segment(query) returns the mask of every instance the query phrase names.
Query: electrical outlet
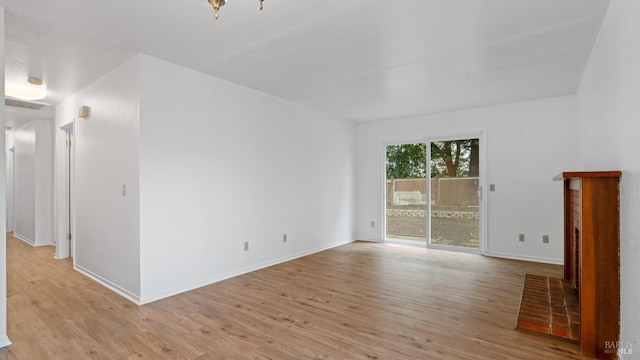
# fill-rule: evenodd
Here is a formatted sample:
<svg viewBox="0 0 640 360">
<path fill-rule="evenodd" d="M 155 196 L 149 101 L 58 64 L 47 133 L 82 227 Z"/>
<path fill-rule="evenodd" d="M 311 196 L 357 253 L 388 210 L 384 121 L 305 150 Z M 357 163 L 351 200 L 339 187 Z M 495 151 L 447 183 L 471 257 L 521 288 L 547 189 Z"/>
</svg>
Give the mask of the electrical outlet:
<svg viewBox="0 0 640 360">
<path fill-rule="evenodd" d="M 371 221 L 370 226 L 371 228 L 375 228 L 375 221 Z"/>
<path fill-rule="evenodd" d="M 285 243 L 287 242 L 287 234 L 283 234 L 282 237 L 282 242 Z"/>
<path fill-rule="evenodd" d="M 549 235 L 543 235 L 543 243 L 548 244 L 549 242 Z"/>
<path fill-rule="evenodd" d="M 520 242 L 524 242 L 525 240 L 525 234 L 519 234 L 519 240 Z"/>
<path fill-rule="evenodd" d="M 244 251 L 248 251 L 249 249 L 249 242 L 244 242 Z"/>
</svg>

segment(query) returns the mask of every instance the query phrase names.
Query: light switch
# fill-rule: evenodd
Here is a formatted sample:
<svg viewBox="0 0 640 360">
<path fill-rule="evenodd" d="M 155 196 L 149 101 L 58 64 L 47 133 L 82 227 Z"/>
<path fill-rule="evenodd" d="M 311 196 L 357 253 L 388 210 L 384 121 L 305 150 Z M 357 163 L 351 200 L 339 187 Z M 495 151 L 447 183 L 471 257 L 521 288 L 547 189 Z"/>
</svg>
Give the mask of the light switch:
<svg viewBox="0 0 640 360">
<path fill-rule="evenodd" d="M 490 184 L 489 186 L 489 190 L 490 192 L 494 192 L 495 190 L 495 184 Z"/>
</svg>

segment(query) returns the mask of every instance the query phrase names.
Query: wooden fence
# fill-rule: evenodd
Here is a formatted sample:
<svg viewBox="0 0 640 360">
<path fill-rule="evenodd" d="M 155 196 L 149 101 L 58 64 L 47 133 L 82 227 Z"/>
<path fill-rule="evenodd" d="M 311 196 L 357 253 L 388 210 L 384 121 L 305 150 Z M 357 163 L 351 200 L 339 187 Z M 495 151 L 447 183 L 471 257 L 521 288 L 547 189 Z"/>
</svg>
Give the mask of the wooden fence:
<svg viewBox="0 0 640 360">
<path fill-rule="evenodd" d="M 430 195 L 430 205 L 438 207 L 447 207 L 445 206 L 474 208 L 479 206 L 478 192 L 479 184 L 479 177 L 454 178 L 440 177 L 430 179 L 431 190 Z M 393 179 L 387 181 L 387 189 L 386 193 L 388 206 L 417 205 L 427 204 L 427 184 L 426 179 Z"/>
</svg>

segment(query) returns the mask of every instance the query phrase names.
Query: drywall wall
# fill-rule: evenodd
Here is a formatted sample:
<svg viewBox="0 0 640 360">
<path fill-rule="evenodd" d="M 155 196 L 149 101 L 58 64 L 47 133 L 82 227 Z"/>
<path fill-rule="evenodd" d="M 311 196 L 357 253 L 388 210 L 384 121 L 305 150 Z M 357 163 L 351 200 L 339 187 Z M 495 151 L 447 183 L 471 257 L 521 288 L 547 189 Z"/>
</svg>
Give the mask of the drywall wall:
<svg viewBox="0 0 640 360">
<path fill-rule="evenodd" d="M 573 131 L 576 119 L 574 96 L 552 98 L 444 113 L 422 117 L 358 124 L 358 153 L 357 220 L 358 238 L 363 240 L 382 241 L 384 237 L 382 225 L 371 229 L 370 223 L 383 224 L 384 218 L 383 207 L 385 142 L 417 141 L 432 136 L 485 129 L 487 136 L 487 169 L 488 183 L 496 185 L 496 192 L 485 192 L 488 186 L 484 186 L 484 197 L 488 202 L 488 236 L 487 240 L 488 254 L 520 259 L 557 263 L 563 263 L 563 242 L 562 185 L 552 181 L 553 176 L 564 170 L 572 168 L 575 161 Z M 550 244 L 542 244 L 542 234 L 550 235 Z M 525 233 L 528 241 L 518 242 L 518 233 Z"/>
<path fill-rule="evenodd" d="M 13 143 L 14 151 L 14 194 L 15 198 L 13 202 L 14 220 L 15 227 L 14 232 L 16 236 L 35 246 L 49 245 L 53 243 L 53 193 L 52 173 L 53 169 L 52 158 L 52 120 L 35 119 L 9 133 Z"/>
<path fill-rule="evenodd" d="M 11 131 L 10 135 L 14 149 L 14 197 L 13 206 L 14 213 L 15 235 L 34 246 L 51 245 L 53 241 L 53 146 L 52 136 L 53 122 L 49 120 L 35 119 L 18 128 Z"/>
<path fill-rule="evenodd" d="M 6 147 L 6 172 L 5 176 L 6 188 L 6 232 L 13 232 L 14 217 L 13 216 L 13 201 L 14 163 L 14 159 L 13 136 L 11 131 L 8 131 L 5 137 Z"/>
<path fill-rule="evenodd" d="M 247 88 L 146 56 L 142 56 L 141 78 L 140 182 L 141 210 L 142 302 L 150 301 L 305 254 L 349 242 L 354 239 L 355 187 L 355 125 L 350 122 L 338 121 L 317 112 Z M 281 237 L 286 233 L 289 240 L 284 244 Z M 244 242 L 249 242 L 249 250 L 244 252 Z"/>
<path fill-rule="evenodd" d="M 136 57 L 121 65 L 56 107 L 56 168 L 65 169 L 60 162 L 64 157 L 64 136 L 60 136 L 59 127 L 75 120 L 75 170 L 74 177 L 76 194 L 74 203 L 75 223 L 75 250 L 74 267 L 134 301 L 138 300 L 140 285 L 138 139 L 139 123 L 137 78 L 138 74 L 138 58 Z M 58 208 L 66 193 L 58 172 L 56 179 L 56 199 Z M 90 116 L 85 119 L 76 119 L 79 106 L 90 106 Z M 57 227 L 66 226 L 58 216 Z M 123 195 L 123 185 L 127 189 Z M 58 238 L 61 232 L 56 230 Z"/>
<path fill-rule="evenodd" d="M 35 140 L 35 156 L 34 160 L 35 172 L 34 186 L 35 194 L 35 238 L 37 246 L 44 245 L 51 245 L 54 243 L 53 232 L 53 125 L 53 121 L 48 119 L 34 119 Z"/>
<path fill-rule="evenodd" d="M 15 156 L 14 151 L 13 130 L 5 131 L 6 164 L 6 172 L 5 176 L 6 186 L 6 232 L 13 232 L 14 219 L 13 212 L 13 200 L 14 166 L 14 158 Z"/>
<path fill-rule="evenodd" d="M 577 99 L 579 122 L 579 135 L 582 158 L 582 168 L 586 170 L 619 170 L 623 172 L 621 180 L 621 242 L 620 246 L 621 264 L 621 341 L 631 342 L 637 348 L 633 350 L 633 355 L 626 355 L 625 359 L 638 358 L 640 350 L 640 288 L 637 283 L 640 276 L 640 263 L 637 259 L 640 254 L 640 243 L 638 239 L 640 227 L 640 162 L 637 157 L 640 152 L 640 59 L 640 23 L 637 18 L 640 13 L 640 2 L 636 0 L 616 0 L 611 3 L 578 90 Z"/>
<path fill-rule="evenodd" d="M 5 229 L 0 228 L 0 347 L 4 347 L 12 344 L 7 336 L 6 319 L 6 300 L 7 296 L 6 291 L 6 234 Z M 5 218 L 6 204 L 4 176 L 0 176 L 0 219 Z M 4 22 L 4 9 L 0 7 L 0 58 L 4 59 L 4 47 L 5 43 Z M 0 104 L 0 128 L 4 128 L 6 123 L 5 120 L 5 105 L 3 101 Z M 0 62 L 0 83 L 4 83 L 4 61 Z M 6 169 L 4 161 L 5 157 L 0 156 L 0 169 Z M 5 137 L 0 137 L 0 148 L 5 150 Z M 0 87 L 0 97 L 4 99 L 4 87 Z"/>
<path fill-rule="evenodd" d="M 19 128 L 12 130 L 15 149 L 15 160 L 14 169 L 15 173 L 14 198 L 14 234 L 21 239 L 33 245 L 36 245 L 36 217 L 35 212 L 36 198 L 35 185 L 36 173 L 35 158 L 36 148 L 35 143 L 36 139 L 35 122 L 32 121 Z"/>
</svg>

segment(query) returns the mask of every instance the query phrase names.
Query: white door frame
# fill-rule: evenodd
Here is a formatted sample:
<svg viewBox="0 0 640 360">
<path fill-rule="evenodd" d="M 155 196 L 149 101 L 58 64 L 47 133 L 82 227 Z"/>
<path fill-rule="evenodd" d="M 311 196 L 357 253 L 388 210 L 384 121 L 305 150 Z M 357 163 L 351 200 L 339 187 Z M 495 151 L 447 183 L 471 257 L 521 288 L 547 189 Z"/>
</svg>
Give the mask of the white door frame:
<svg viewBox="0 0 640 360">
<path fill-rule="evenodd" d="M 56 189 L 56 193 L 63 194 L 59 200 L 63 206 L 57 208 L 65 210 L 57 214 L 58 218 L 57 225 L 61 227 L 57 232 L 58 236 L 62 233 L 72 236 L 70 240 L 67 236 L 62 236 L 56 243 L 56 259 L 64 259 L 70 257 L 75 258 L 75 199 L 74 185 L 75 163 L 75 145 L 74 122 L 72 121 L 58 128 L 63 132 L 64 139 L 63 143 L 58 145 L 63 154 L 63 176 L 64 180 L 59 189 Z"/>
<path fill-rule="evenodd" d="M 465 131 L 434 135 L 429 137 L 427 144 L 438 141 L 448 141 L 462 139 L 479 139 L 480 143 L 479 148 L 479 187 L 478 191 L 479 199 L 479 243 L 478 248 L 464 248 L 466 247 L 432 244 L 427 238 L 427 248 L 485 254 L 487 251 L 487 213 L 488 209 L 487 204 L 486 188 L 487 180 L 487 154 L 487 149 L 486 130 L 477 130 L 475 131 Z M 431 148 L 427 145 L 427 158 L 428 166 L 430 169 L 431 153 Z M 431 234 L 431 217 L 427 215 L 427 224 L 429 237 Z M 431 194 L 431 182 L 427 181 L 427 194 Z M 430 215 L 431 207 L 430 201 L 428 204 L 429 209 L 428 212 Z"/>
<path fill-rule="evenodd" d="M 386 236 L 386 212 L 387 208 L 386 199 L 386 147 L 392 145 L 423 143 L 429 144 L 435 141 L 443 141 L 457 139 L 473 139 L 478 138 L 480 141 L 479 152 L 479 189 L 480 203 L 479 213 L 480 217 L 479 222 L 479 245 L 478 249 L 432 244 L 427 237 L 426 244 L 428 248 L 485 254 L 488 252 L 488 234 L 487 223 L 488 225 L 487 185 L 486 187 L 488 177 L 487 172 L 487 129 L 472 129 L 470 130 L 465 130 L 418 135 L 389 141 L 384 141 L 383 162 L 383 197 L 383 241 L 387 241 Z M 427 146 L 427 172 L 430 167 L 430 146 Z M 430 220 L 430 216 L 427 216 L 427 236 L 431 237 Z M 430 194 L 431 188 L 430 181 L 427 181 L 427 194 Z M 428 208 L 426 213 L 430 215 L 430 201 L 427 201 Z M 397 241 L 408 244 L 416 244 L 412 241 Z"/>
</svg>

